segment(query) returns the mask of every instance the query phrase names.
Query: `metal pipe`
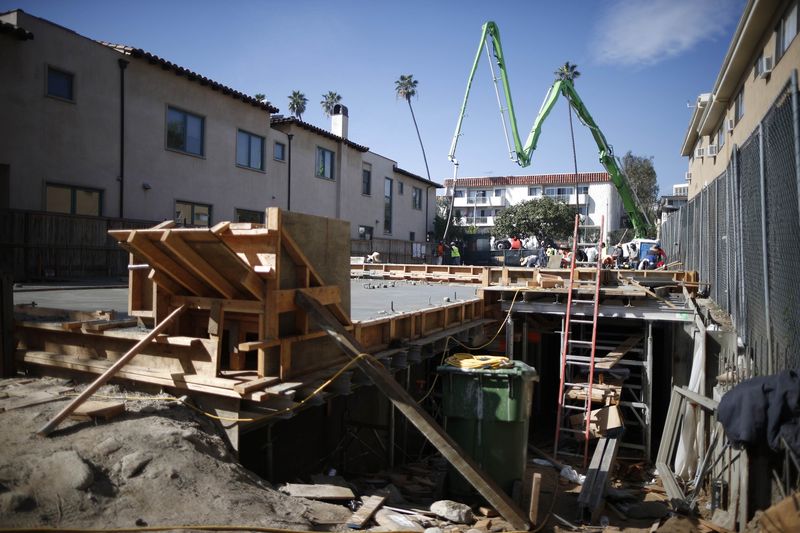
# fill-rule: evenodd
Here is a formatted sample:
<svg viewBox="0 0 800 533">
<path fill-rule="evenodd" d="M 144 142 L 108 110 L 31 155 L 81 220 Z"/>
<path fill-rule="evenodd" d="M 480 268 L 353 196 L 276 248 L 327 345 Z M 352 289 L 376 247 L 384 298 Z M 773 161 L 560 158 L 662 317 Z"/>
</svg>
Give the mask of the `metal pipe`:
<svg viewBox="0 0 800 533">
<path fill-rule="evenodd" d="M 119 218 L 124 218 L 124 195 L 125 173 L 125 139 L 124 135 L 125 123 L 125 71 L 129 61 L 119 58 L 118 63 L 120 71 L 120 139 L 119 182 Z"/>
<path fill-rule="evenodd" d="M 291 189 L 292 167 L 292 144 L 293 134 L 287 134 L 288 141 L 287 158 L 287 171 L 288 175 L 287 186 L 287 211 L 291 211 Z"/>
<path fill-rule="evenodd" d="M 762 258 L 762 262 L 764 281 L 764 304 L 766 335 L 767 339 L 768 369 L 767 375 L 773 374 L 773 367 L 772 340 L 770 319 L 769 290 L 769 250 L 767 238 L 767 222 L 766 195 L 766 183 L 764 154 L 763 121 L 758 126 L 759 136 L 759 178 L 761 218 Z"/>
</svg>

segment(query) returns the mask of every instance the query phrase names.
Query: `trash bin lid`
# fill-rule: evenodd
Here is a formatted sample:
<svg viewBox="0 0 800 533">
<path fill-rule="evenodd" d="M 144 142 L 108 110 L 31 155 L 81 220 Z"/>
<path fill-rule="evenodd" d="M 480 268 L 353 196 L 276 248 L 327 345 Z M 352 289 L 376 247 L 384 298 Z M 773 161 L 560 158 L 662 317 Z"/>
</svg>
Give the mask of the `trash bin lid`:
<svg viewBox="0 0 800 533">
<path fill-rule="evenodd" d="M 471 369 L 461 368 L 450 365 L 441 365 L 437 367 L 437 372 L 441 374 L 474 375 L 479 375 L 496 378 L 501 377 L 505 377 L 509 379 L 518 378 L 530 381 L 538 381 L 538 374 L 534 367 L 532 367 L 521 361 L 515 360 L 511 368 L 500 368 L 494 369 L 490 368 L 478 369 Z"/>
</svg>

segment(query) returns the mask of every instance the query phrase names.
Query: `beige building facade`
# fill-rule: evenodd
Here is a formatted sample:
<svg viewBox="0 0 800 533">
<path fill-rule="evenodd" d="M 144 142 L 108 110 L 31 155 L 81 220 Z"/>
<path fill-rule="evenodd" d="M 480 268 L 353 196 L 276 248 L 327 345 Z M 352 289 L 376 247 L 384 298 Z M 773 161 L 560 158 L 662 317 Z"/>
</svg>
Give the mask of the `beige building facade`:
<svg viewBox="0 0 800 533">
<path fill-rule="evenodd" d="M 7 208 L 147 220 L 175 219 L 191 225 L 209 225 L 224 220 L 262 222 L 265 208 L 272 206 L 351 221 L 353 238 L 359 238 L 359 226 L 372 227 L 374 236 L 423 242 L 433 219 L 433 209 L 411 204 L 411 188 L 435 189 L 436 185 L 396 167 L 396 163 L 346 139 L 346 128 L 337 135 L 293 119 L 272 121 L 277 108 L 140 49 L 92 40 L 51 22 L 18 10 L 0 14 L 0 198 L 0 208 Z M 407 183 L 408 195 L 394 191 L 390 211 L 385 209 L 383 177 L 391 179 L 396 189 Z M 369 165 L 375 168 L 371 194 L 362 194 L 362 174 Z M 319 174 L 320 153 L 328 169 Z M 433 203 L 434 190 L 427 195 Z"/>
<path fill-rule="evenodd" d="M 680 153 L 689 158 L 686 177 L 690 199 L 726 170 L 735 146 L 741 146 L 759 126 L 762 119 L 800 67 L 800 39 L 796 38 L 800 25 L 798 0 L 749 0 L 742 15 L 711 92 L 699 95 Z"/>
</svg>

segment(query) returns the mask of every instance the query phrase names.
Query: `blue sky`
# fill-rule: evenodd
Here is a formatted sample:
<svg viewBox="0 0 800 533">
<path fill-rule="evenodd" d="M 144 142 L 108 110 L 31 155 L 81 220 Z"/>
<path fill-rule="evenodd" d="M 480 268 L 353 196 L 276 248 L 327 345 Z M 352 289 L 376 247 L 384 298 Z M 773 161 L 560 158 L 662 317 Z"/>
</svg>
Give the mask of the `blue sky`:
<svg viewBox="0 0 800 533">
<path fill-rule="evenodd" d="M 500 29 L 520 131 L 524 140 L 553 77 L 553 71 L 567 60 L 578 65 L 577 90 L 619 157 L 629 150 L 638 155 L 653 156 L 662 194 L 681 182 L 688 162 L 678 154 L 692 111 L 686 107 L 699 93 L 711 90 L 745 0 L 694 0 L 514 2 L 408 0 L 404 2 L 331 0 L 255 1 L 139 1 L 135 2 L 0 0 L 0 11 L 18 7 L 90 37 L 142 48 L 249 94 L 262 92 L 287 115 L 287 94 L 300 89 L 310 100 L 304 120 L 327 129 L 330 124 L 318 105 L 322 94 L 332 89 L 342 95 L 350 115 L 350 138 L 397 162 L 401 167 L 424 176 L 425 170 L 407 104 L 395 98 L 394 81 L 402 74 L 413 74 L 418 81 L 418 98 L 413 100 L 433 179 L 440 182 L 454 172 L 447 156 L 482 24 L 493 19 Z M 475 80 L 457 155 L 460 162 L 459 176 L 534 174 L 573 171 L 566 103 L 560 101 L 547 121 L 531 166 L 521 169 L 508 158 L 488 67 L 484 58 Z M 576 121 L 578 171 L 602 171 L 590 133 Z"/>
</svg>

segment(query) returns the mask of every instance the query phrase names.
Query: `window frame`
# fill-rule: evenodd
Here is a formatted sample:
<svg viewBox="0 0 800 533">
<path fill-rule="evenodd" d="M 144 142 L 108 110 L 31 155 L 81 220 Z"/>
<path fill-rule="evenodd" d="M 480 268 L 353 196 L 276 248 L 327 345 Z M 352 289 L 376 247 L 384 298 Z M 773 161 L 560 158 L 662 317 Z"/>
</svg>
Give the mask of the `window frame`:
<svg viewBox="0 0 800 533">
<path fill-rule="evenodd" d="M 44 211 L 51 213 L 56 213 L 83 216 L 103 216 L 104 198 L 104 190 L 92 187 L 54 182 L 46 181 L 45 186 Z M 54 188 L 67 189 L 70 193 L 70 207 L 69 212 L 57 211 L 52 211 L 47 208 L 47 194 L 50 187 Z M 80 191 L 98 194 L 98 205 L 97 214 L 76 213 L 77 202 L 76 191 Z"/>
<path fill-rule="evenodd" d="M 744 116 L 745 113 L 744 96 L 745 87 L 743 86 L 736 94 L 734 101 L 734 124 L 737 126 Z"/>
<path fill-rule="evenodd" d="M 394 180 L 389 177 L 385 177 L 384 186 L 384 210 L 383 233 L 388 235 L 392 234 L 393 224 L 393 209 L 394 187 Z M 387 192 L 387 185 L 388 187 L 388 195 Z"/>
<path fill-rule="evenodd" d="M 205 160 L 205 143 L 206 139 L 205 130 L 206 132 L 205 125 L 206 117 L 186 110 L 180 107 L 170 104 L 166 104 L 165 109 L 165 136 L 164 145 L 166 150 L 173 152 L 200 158 Z M 187 118 L 191 116 L 201 119 L 201 153 L 197 153 L 182 149 L 169 146 L 169 115 L 170 109 L 184 114 L 186 118 L 184 118 L 184 129 L 186 129 Z M 184 145 L 186 145 L 186 139 L 184 139 Z"/>
<path fill-rule="evenodd" d="M 397 181 L 398 187 L 398 194 L 400 195 L 404 195 L 404 183 L 403 181 L 398 179 Z"/>
<path fill-rule="evenodd" d="M 722 147 L 725 145 L 726 139 L 725 125 L 726 121 L 725 117 L 723 117 L 722 121 L 717 131 L 716 139 L 717 143 L 717 151 L 718 155 Z"/>
<path fill-rule="evenodd" d="M 362 196 L 371 196 L 372 174 L 372 164 L 368 163 L 362 162 L 362 170 L 361 191 Z"/>
<path fill-rule="evenodd" d="M 576 194 L 579 195 L 583 194 L 584 195 L 588 195 L 589 193 L 589 186 L 587 185 L 580 185 L 575 187 Z M 580 191 L 584 190 L 583 191 L 583 192 Z"/>
<path fill-rule="evenodd" d="M 59 101 L 76 104 L 77 103 L 76 76 L 74 72 L 53 65 L 48 63 L 49 64 L 45 64 L 44 91 L 45 96 Z M 72 98 L 68 98 L 55 94 L 50 93 L 50 71 L 52 71 L 70 76 Z"/>
<path fill-rule="evenodd" d="M 192 227 L 211 227 L 213 219 L 213 204 L 205 204 L 205 203 L 179 199 L 175 199 L 173 212 L 177 213 L 177 205 L 178 203 L 191 205 L 191 214 L 192 222 L 190 223 Z M 194 223 L 195 217 L 195 208 L 196 206 L 208 207 L 208 222 L 207 226 L 202 226 Z M 177 219 L 176 222 L 180 222 Z"/>
<path fill-rule="evenodd" d="M 239 168 L 265 173 L 265 164 L 264 151 L 266 144 L 266 137 L 238 128 L 237 127 L 235 153 L 235 165 Z M 251 152 L 252 144 L 251 145 L 252 138 L 256 138 L 260 140 L 261 147 L 260 150 L 260 167 L 254 167 L 240 163 L 238 159 L 239 151 L 240 134 L 247 136 L 248 141 L 247 145 L 248 153 L 248 162 L 252 161 L 252 156 Z"/>
<path fill-rule="evenodd" d="M 417 187 L 412 186 L 412 208 L 416 210 L 422 210 L 422 206 L 423 202 L 422 197 L 422 189 Z"/>
<path fill-rule="evenodd" d="M 800 9 L 797 1 L 789 3 L 779 20 L 775 32 L 775 65 L 784 56 L 794 40 L 800 32 Z M 786 23 L 793 9 L 794 11 L 795 25 L 794 34 L 788 43 L 784 43 L 786 34 L 785 29 Z"/>
<path fill-rule="evenodd" d="M 528 188 L 528 192 L 527 196 L 530 197 L 543 196 L 544 190 L 542 186 L 529 186 Z M 532 194 L 532 191 L 538 191 L 538 193 Z"/>
<path fill-rule="evenodd" d="M 286 144 L 276 141 L 275 141 L 273 145 L 273 160 L 281 162 L 286 162 L 287 153 L 286 150 Z M 282 153 L 282 157 L 278 158 L 276 155 L 276 148 L 281 145 Z"/>
<path fill-rule="evenodd" d="M 496 197 L 504 197 L 506 189 L 504 188 L 496 188 L 495 187 L 493 196 Z"/>
<path fill-rule="evenodd" d="M 326 148 L 317 145 L 315 152 L 315 177 L 329 181 L 336 181 L 336 175 L 335 152 Z M 325 153 L 330 154 L 330 178 L 323 173 L 320 173 L 320 157 L 325 155 Z M 323 165 L 324 163 L 324 157 L 323 159 Z M 324 173 L 324 166 L 323 171 Z"/>
<path fill-rule="evenodd" d="M 463 198 L 466 196 L 465 191 L 465 189 L 455 189 L 454 194 L 454 198 Z"/>
<path fill-rule="evenodd" d="M 236 222 L 245 222 L 263 224 L 265 223 L 265 212 L 257 210 L 241 208 L 234 208 L 234 218 Z M 240 214 L 245 214 L 256 215 L 258 221 L 248 220 L 240 220 Z"/>
</svg>

